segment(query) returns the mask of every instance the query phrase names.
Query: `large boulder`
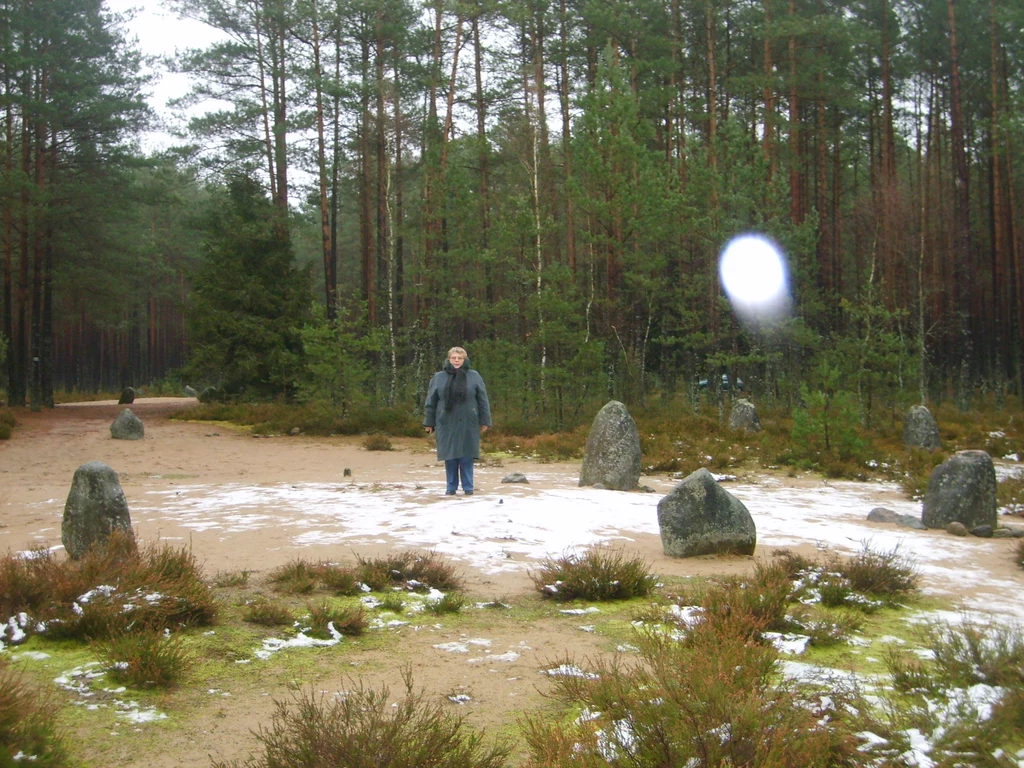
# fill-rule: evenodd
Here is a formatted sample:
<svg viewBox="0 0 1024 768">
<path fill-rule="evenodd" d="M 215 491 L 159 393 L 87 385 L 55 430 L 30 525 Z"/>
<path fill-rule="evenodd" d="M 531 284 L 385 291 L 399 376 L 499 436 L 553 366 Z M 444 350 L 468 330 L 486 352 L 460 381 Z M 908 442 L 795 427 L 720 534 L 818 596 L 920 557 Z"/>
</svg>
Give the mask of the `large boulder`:
<svg viewBox="0 0 1024 768">
<path fill-rule="evenodd" d="M 708 554 L 730 554 L 753 555 L 756 544 L 756 528 L 750 513 L 742 502 L 721 487 L 707 469 L 701 468 L 687 476 L 667 495 L 658 503 L 658 518 L 664 554 L 675 557 L 690 557 Z"/>
<path fill-rule="evenodd" d="M 136 391 L 131 387 L 127 387 L 122 390 L 118 404 L 132 404 L 136 396 Z"/>
<path fill-rule="evenodd" d="M 951 522 L 960 522 L 969 530 L 985 525 L 997 528 L 997 484 L 993 461 L 987 452 L 979 450 L 959 451 L 933 470 L 923 501 L 922 522 L 930 529 L 946 529 Z"/>
<path fill-rule="evenodd" d="M 941 440 L 937 423 L 928 409 L 920 404 L 910 408 L 904 420 L 903 442 L 906 447 L 923 448 L 933 452 L 941 447 Z"/>
<path fill-rule="evenodd" d="M 93 461 L 82 465 L 76 470 L 65 506 L 62 527 L 62 542 L 69 556 L 77 560 L 92 546 L 103 543 L 117 530 L 133 536 L 128 506 L 116 473 L 110 466 L 98 461 Z"/>
<path fill-rule="evenodd" d="M 641 469 L 641 449 L 638 428 L 622 402 L 610 401 L 599 412 L 594 420 L 586 443 L 579 481 L 579 486 L 592 486 L 597 485 L 614 490 L 633 490 L 638 486 Z"/>
<path fill-rule="evenodd" d="M 110 430 L 112 439 L 136 440 L 144 438 L 144 426 L 142 421 L 129 409 L 125 409 L 120 412 L 111 425 Z"/>
<path fill-rule="evenodd" d="M 729 419 L 729 428 L 736 430 L 743 430 L 747 432 L 757 432 L 761 431 L 761 426 L 756 408 L 752 402 L 744 398 L 740 398 L 733 401 Z"/>
</svg>

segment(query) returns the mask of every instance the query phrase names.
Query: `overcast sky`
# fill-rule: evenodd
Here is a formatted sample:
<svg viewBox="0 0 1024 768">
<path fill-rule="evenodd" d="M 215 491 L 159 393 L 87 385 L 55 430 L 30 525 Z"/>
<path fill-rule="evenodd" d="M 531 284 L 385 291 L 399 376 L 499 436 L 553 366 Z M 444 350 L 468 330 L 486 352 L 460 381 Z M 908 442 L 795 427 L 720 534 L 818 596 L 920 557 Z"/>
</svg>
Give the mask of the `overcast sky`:
<svg viewBox="0 0 1024 768">
<path fill-rule="evenodd" d="M 205 47 L 221 37 L 221 33 L 197 21 L 181 19 L 158 0 L 106 0 L 108 8 L 114 13 L 124 13 L 136 8 L 135 18 L 126 25 L 127 38 L 137 38 L 139 48 L 145 55 L 168 56 L 180 50 Z M 152 107 L 165 119 L 171 119 L 171 114 L 167 108 L 168 100 L 185 95 L 189 88 L 189 80 L 185 75 L 170 73 L 161 67 L 155 71 L 156 76 L 149 101 Z M 172 140 L 166 133 L 154 132 L 144 140 L 144 148 L 150 150 L 165 146 Z"/>
</svg>

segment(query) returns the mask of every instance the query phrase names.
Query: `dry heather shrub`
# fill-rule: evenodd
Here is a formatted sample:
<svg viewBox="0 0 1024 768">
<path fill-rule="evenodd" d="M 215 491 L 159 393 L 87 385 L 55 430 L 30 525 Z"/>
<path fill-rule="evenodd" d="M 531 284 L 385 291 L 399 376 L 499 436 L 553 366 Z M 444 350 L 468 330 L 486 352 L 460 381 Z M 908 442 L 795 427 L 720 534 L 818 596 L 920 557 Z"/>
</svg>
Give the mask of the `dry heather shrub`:
<svg viewBox="0 0 1024 768">
<path fill-rule="evenodd" d="M 447 592 L 440 599 L 427 602 L 426 607 L 427 611 L 437 615 L 441 615 L 451 613 L 459 613 L 467 605 L 467 599 L 464 595 L 452 592 Z"/>
<path fill-rule="evenodd" d="M 878 551 L 871 549 L 869 543 L 865 543 L 859 553 L 852 558 L 846 559 L 833 555 L 826 564 L 829 569 L 838 571 L 849 580 L 852 589 L 863 594 L 891 599 L 898 598 L 916 593 L 919 587 L 920 577 L 910 557 L 900 552 L 898 546 L 889 551 Z"/>
<path fill-rule="evenodd" d="M 393 450 L 393 446 L 387 435 L 379 434 L 374 434 L 366 437 L 363 442 L 363 447 L 368 451 L 389 451 Z"/>
<path fill-rule="evenodd" d="M 310 630 L 314 635 L 327 638 L 331 636 L 329 625 L 333 625 L 335 631 L 348 636 L 357 636 L 362 634 L 366 631 L 367 623 L 364 610 L 362 605 L 341 605 L 329 600 L 318 600 L 306 604 L 309 614 Z"/>
<path fill-rule="evenodd" d="M 569 725 L 551 723 L 550 718 L 535 716 L 526 718 L 523 729 L 531 752 L 530 768 L 623 765 L 652 766 L 757 766 L 767 768 L 808 768 L 855 765 L 857 740 L 838 712 L 827 712 L 824 701 L 779 682 L 775 669 L 777 653 L 772 647 L 754 644 L 737 633 L 703 630 L 688 635 L 689 642 L 677 642 L 663 635 L 651 634 L 641 642 L 642 663 L 627 667 L 610 662 L 597 665 L 592 674 L 557 677 L 555 696 L 588 714 Z"/>
<path fill-rule="evenodd" d="M 558 558 L 547 558 L 536 572 L 529 574 L 537 590 L 541 595 L 560 601 L 582 600 L 599 601 L 622 600 L 647 596 L 653 591 L 657 578 L 649 572 L 647 563 L 638 556 L 629 557 L 622 551 L 598 547 L 587 550 L 583 555 L 565 554 Z"/>
<path fill-rule="evenodd" d="M 161 630 L 167 627 L 211 624 L 217 613 L 216 601 L 193 555 L 187 549 L 155 544 L 138 549 L 132 536 L 120 533 L 110 537 L 105 546 L 94 547 L 78 560 L 59 560 L 48 553 L 36 553 L 27 559 L 10 555 L 0 563 L 0 606 L 8 615 L 23 610 L 45 624 L 47 636 L 80 639 L 101 639 L 115 635 L 129 627 Z"/>
<path fill-rule="evenodd" d="M 358 574 L 354 569 L 327 562 L 314 563 L 298 558 L 273 570 L 268 578 L 281 591 L 293 594 L 309 594 L 320 588 L 325 588 L 339 595 L 354 595 L 360 592 Z"/>
<path fill-rule="evenodd" d="M 463 584 L 454 566 L 434 551 L 421 552 L 411 551 L 394 552 L 382 558 L 367 559 L 357 556 L 359 579 L 374 591 L 385 591 L 397 586 L 418 591 L 427 591 L 431 587 L 442 591 L 459 590 Z"/>
<path fill-rule="evenodd" d="M 697 594 L 697 602 L 704 610 L 704 624 L 721 624 L 724 631 L 735 631 L 747 639 L 755 639 L 764 631 L 785 631 L 788 627 L 786 616 L 791 585 L 783 570 L 770 567 L 763 568 L 759 566 L 756 572 L 754 581 L 749 583 L 737 578 L 730 578 L 705 584 Z"/>
<path fill-rule="evenodd" d="M 268 577 L 269 581 L 274 584 L 282 591 L 294 594 L 310 594 L 316 587 L 317 567 L 307 561 L 300 558 L 291 561 L 271 571 Z"/>
<path fill-rule="evenodd" d="M 331 698 L 309 692 L 297 693 L 293 702 L 277 702 L 272 725 L 257 732 L 263 752 L 242 763 L 247 768 L 320 768 L 324 766 L 344 766 L 348 768 L 506 768 L 510 749 L 506 744 L 489 745 L 459 717 L 446 710 L 440 701 L 427 700 L 425 693 L 413 692 L 410 676 L 406 674 L 406 694 L 396 702 L 387 686 L 377 690 L 367 689 L 360 683 L 352 690 Z M 231 768 L 232 764 L 214 762 L 214 768 Z"/>
<path fill-rule="evenodd" d="M 176 684 L 184 675 L 189 663 L 189 657 L 179 639 L 166 637 L 161 633 L 151 632 L 130 632 L 112 639 L 105 647 L 105 654 L 110 666 L 106 673 L 117 682 L 139 688 L 167 688 Z"/>
<path fill-rule="evenodd" d="M 61 733 L 56 729 L 56 713 L 57 705 L 50 692 L 27 685 L 20 674 L 14 671 L 6 660 L 0 656 L 0 766 L 29 765 L 39 768 L 59 768 L 70 764 Z"/>
<path fill-rule="evenodd" d="M 290 625 L 294 623 L 294 618 L 290 609 L 284 604 L 278 601 L 269 599 L 264 596 L 259 596 L 246 604 L 243 614 L 243 619 L 248 622 L 265 626 L 279 626 Z"/>
<path fill-rule="evenodd" d="M 358 575 L 354 569 L 328 563 L 320 563 L 316 569 L 316 577 L 323 586 L 338 595 L 354 595 L 359 594 L 361 590 Z"/>
</svg>

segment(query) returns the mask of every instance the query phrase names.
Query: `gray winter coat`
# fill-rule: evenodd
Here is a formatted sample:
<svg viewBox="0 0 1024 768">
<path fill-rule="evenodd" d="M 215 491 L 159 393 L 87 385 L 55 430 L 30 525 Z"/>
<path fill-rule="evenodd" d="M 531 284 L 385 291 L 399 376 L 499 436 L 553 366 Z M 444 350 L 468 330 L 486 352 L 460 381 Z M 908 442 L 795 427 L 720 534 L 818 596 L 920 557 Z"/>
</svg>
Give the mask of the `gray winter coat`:
<svg viewBox="0 0 1024 768">
<path fill-rule="evenodd" d="M 436 373 L 429 383 L 425 404 L 424 426 L 435 428 L 437 459 L 480 458 L 480 426 L 491 427 L 491 417 L 488 397 L 483 379 L 477 371 L 468 369 L 466 373 L 467 395 L 466 400 L 455 405 L 450 414 L 445 408 L 445 390 L 452 377 L 443 370 Z"/>
</svg>

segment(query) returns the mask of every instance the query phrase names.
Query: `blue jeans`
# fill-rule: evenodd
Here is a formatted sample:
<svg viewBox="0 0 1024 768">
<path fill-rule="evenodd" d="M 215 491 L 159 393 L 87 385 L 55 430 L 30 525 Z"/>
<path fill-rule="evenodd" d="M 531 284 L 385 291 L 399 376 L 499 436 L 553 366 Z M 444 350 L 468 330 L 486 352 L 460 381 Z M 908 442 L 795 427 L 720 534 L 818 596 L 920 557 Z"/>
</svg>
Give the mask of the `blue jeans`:
<svg viewBox="0 0 1024 768">
<path fill-rule="evenodd" d="M 460 479 L 464 493 L 472 493 L 474 489 L 473 472 L 474 459 L 470 457 L 464 457 L 462 458 L 445 460 L 447 486 L 446 491 L 449 494 L 454 494 L 458 488 Z"/>
</svg>

